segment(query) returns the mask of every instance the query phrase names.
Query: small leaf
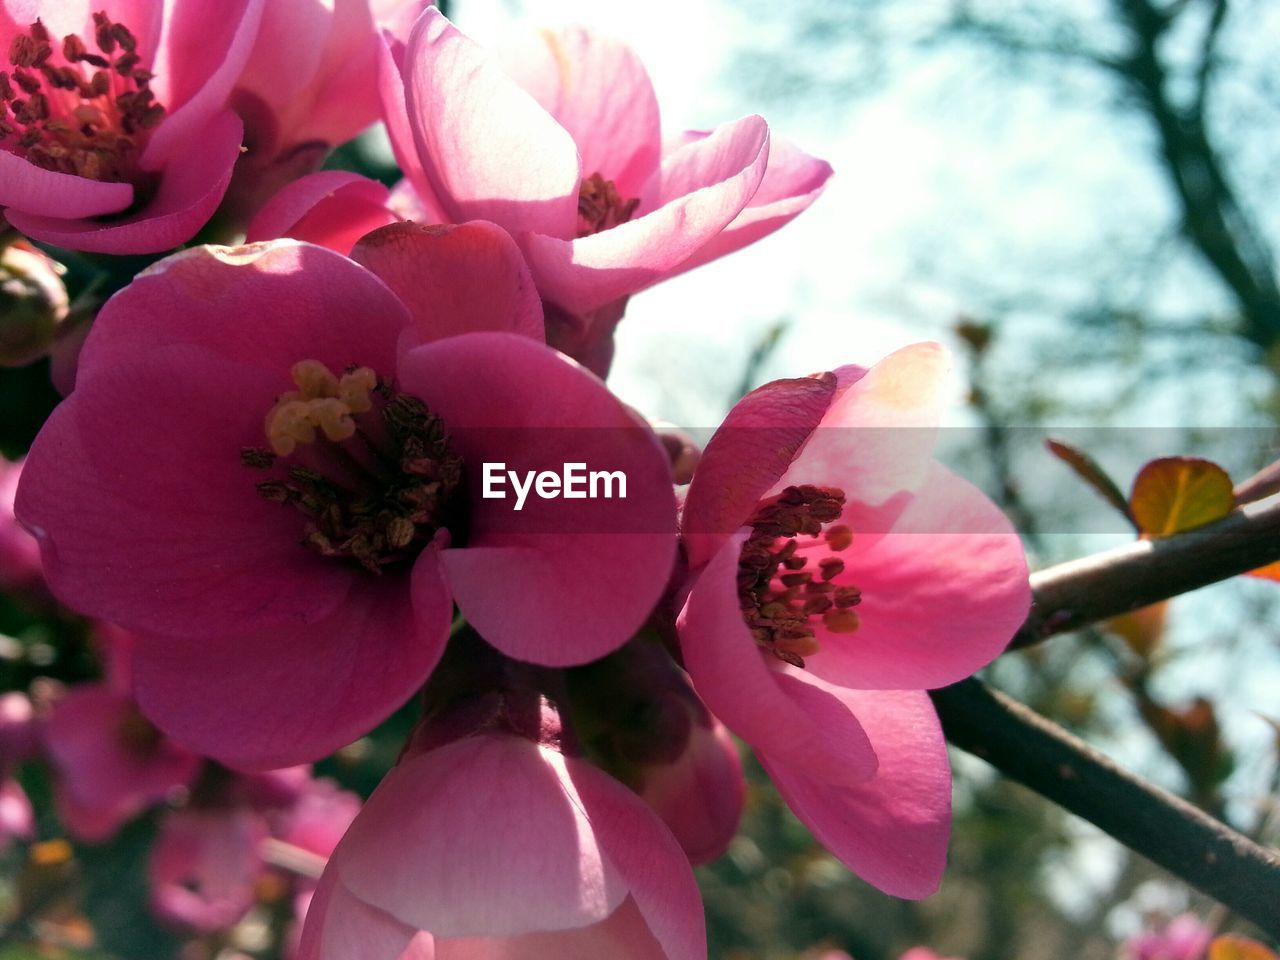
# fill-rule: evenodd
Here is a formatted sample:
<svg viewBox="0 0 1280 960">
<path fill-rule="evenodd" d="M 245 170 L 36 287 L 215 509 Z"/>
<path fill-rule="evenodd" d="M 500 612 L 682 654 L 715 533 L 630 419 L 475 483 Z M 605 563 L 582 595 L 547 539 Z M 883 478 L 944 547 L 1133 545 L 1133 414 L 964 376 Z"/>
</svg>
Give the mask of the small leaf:
<svg viewBox="0 0 1280 960">
<path fill-rule="evenodd" d="M 1137 527 L 1128 502 L 1119 487 L 1091 456 L 1078 448 L 1059 440 L 1048 438 L 1045 442 L 1047 449 L 1073 469 L 1075 473 L 1091 486 L 1111 505 L 1116 509 L 1132 524 Z"/>
<path fill-rule="evenodd" d="M 1167 600 L 1121 614 L 1106 621 L 1106 627 L 1123 639 L 1127 646 L 1137 655 L 1145 660 L 1149 659 L 1158 648 L 1163 636 L 1168 605 Z"/>
<path fill-rule="evenodd" d="M 1234 935 L 1218 936 L 1211 944 L 1209 951 L 1209 960 L 1278 960 L 1276 954 L 1262 944 L 1252 939 Z"/>
<path fill-rule="evenodd" d="M 1165 536 L 1191 529 L 1219 519 L 1231 512 L 1235 505 L 1232 482 L 1226 471 L 1211 461 L 1187 457 L 1172 457 L 1154 460 L 1145 465 L 1135 479 L 1130 499 L 1132 514 L 1141 532 L 1150 536 Z"/>
<path fill-rule="evenodd" d="M 1280 561 L 1276 561 L 1266 566 L 1251 571 L 1246 575 L 1258 578 L 1276 581 L 1280 581 Z"/>
</svg>

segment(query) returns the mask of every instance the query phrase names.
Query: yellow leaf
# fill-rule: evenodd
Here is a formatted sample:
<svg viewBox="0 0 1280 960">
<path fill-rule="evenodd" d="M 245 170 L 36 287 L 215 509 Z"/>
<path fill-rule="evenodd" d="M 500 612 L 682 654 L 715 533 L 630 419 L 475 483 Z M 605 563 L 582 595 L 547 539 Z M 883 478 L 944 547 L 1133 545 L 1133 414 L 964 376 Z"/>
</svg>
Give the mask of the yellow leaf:
<svg viewBox="0 0 1280 960">
<path fill-rule="evenodd" d="M 1243 937 L 1231 935 L 1224 935 L 1216 938 L 1210 945 L 1209 960 L 1278 960 L 1277 955 L 1259 942 Z"/>
<path fill-rule="evenodd" d="M 1135 479 L 1130 497 L 1132 514 L 1141 531 L 1148 536 L 1166 536 L 1206 524 L 1225 516 L 1233 509 L 1235 503 L 1231 478 L 1221 467 L 1207 460 L 1187 457 L 1172 457 L 1154 460 L 1145 465 Z"/>
<path fill-rule="evenodd" d="M 1249 572 L 1248 576 L 1276 581 L 1280 581 L 1280 561 L 1278 561 Z"/>
</svg>

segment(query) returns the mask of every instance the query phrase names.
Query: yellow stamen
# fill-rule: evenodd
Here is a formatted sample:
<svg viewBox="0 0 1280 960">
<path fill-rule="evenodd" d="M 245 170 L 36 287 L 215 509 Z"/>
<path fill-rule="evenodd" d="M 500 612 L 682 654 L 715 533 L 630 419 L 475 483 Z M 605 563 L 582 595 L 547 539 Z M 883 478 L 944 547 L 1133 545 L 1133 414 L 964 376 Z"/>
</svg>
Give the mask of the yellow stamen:
<svg viewBox="0 0 1280 960">
<path fill-rule="evenodd" d="M 271 448 L 278 456 L 289 456 L 296 448 L 297 444 L 314 442 L 318 428 L 329 441 L 338 442 L 351 438 L 357 430 L 353 415 L 370 411 L 374 407 L 371 394 L 377 383 L 376 373 L 366 367 L 357 368 L 338 378 L 320 361 L 309 359 L 297 362 L 291 369 L 292 379 L 299 389 L 282 394 L 265 418 L 264 429 Z"/>
</svg>

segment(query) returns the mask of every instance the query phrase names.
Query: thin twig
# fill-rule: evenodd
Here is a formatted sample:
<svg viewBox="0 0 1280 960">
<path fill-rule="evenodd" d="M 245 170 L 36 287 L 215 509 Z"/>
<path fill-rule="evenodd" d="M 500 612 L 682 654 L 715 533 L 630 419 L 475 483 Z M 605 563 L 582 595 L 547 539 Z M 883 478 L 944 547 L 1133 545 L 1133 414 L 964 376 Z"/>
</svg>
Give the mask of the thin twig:
<svg viewBox="0 0 1280 960">
<path fill-rule="evenodd" d="M 1091 746 L 1026 707 L 972 678 L 931 693 L 949 742 L 985 760 L 1005 774 L 1093 824 L 1137 852 L 1228 907 L 1272 936 L 1280 936 L 1280 857 L 1181 799 L 1127 772 Z"/>
<path fill-rule="evenodd" d="M 1280 560 L 1280 495 L 1241 507 L 1217 522 L 1170 537 L 1139 541 L 1037 572 L 1031 578 L 1033 601 L 1032 611 L 1009 645 L 1011 649 L 1023 648 L 1048 638 L 1224 580 Z"/>
</svg>

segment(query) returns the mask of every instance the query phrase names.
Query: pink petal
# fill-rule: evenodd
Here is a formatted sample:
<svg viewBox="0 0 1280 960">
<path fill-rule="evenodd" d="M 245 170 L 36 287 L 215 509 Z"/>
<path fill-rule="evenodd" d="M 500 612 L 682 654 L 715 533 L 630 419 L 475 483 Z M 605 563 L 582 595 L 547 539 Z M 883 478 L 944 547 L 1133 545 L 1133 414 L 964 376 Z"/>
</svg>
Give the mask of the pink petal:
<svg viewBox="0 0 1280 960">
<path fill-rule="evenodd" d="M 774 488 L 775 492 L 789 485 L 812 484 L 841 488 L 850 499 L 844 518 L 858 533 L 878 534 L 888 530 L 904 502 L 903 497 L 918 488 L 931 469 L 942 403 L 947 360 L 945 352 L 937 343 L 920 343 L 900 349 L 865 371 L 855 367 L 851 375 L 841 375 L 839 392 L 798 457 Z"/>
<path fill-rule="evenodd" d="M 377 228 L 397 221 L 398 217 L 389 208 L 390 191 L 383 185 L 347 171 L 321 171 L 298 179 L 276 193 L 258 212 L 248 227 L 246 241 L 251 242 L 289 237 L 321 245 L 346 255 L 360 237 Z"/>
<path fill-rule="evenodd" d="M 258 633 L 183 640 L 157 637 L 144 638 L 136 660 L 137 697 L 144 711 L 166 732 L 199 752 L 238 768 L 263 769 L 316 760 L 364 735 L 415 694 L 437 663 L 447 637 L 452 607 L 439 573 L 437 552 L 431 548 L 420 556 L 412 574 L 412 590 L 405 576 L 361 577 L 341 606 L 329 618 L 307 625 L 280 627 Z"/>
<path fill-rule="evenodd" d="M 378 51 L 378 89 L 382 107 L 382 113 L 395 160 L 405 178 L 397 190 L 414 198 L 414 205 L 422 209 L 425 215 L 415 216 L 402 212 L 404 219 L 414 219 L 429 223 L 442 223 L 450 220 L 428 179 L 423 167 L 406 103 L 406 90 L 403 67 L 406 50 L 402 42 L 384 32 Z"/>
<path fill-rule="evenodd" d="M 387 376 L 394 368 L 398 338 L 410 321 L 405 308 L 378 278 L 332 251 L 303 243 L 284 240 L 238 247 L 198 247 L 175 254 L 147 269 L 105 306 L 96 323 L 81 365 L 82 373 L 113 366 L 123 357 L 168 344 L 195 344 L 233 362 L 254 365 L 275 379 L 274 393 L 291 387 L 288 370 L 299 359 L 314 358 L 336 371 L 353 364 L 369 366 Z M 252 411 L 260 419 L 268 407 Z"/>
<path fill-rule="evenodd" d="M 927 694 L 919 691 L 840 692 L 840 697 L 861 720 L 880 760 L 875 778 L 863 784 L 836 787 L 805 775 L 781 758 L 762 753 L 759 758 L 786 802 L 813 834 L 815 838 L 858 875 L 887 894 L 917 900 L 937 891 L 945 864 L 951 817 L 951 779 L 944 738 Z"/>
<path fill-rule="evenodd" d="M 592 821 L 560 755 L 514 736 L 481 735 L 402 761 L 375 791 L 330 860 L 331 868 L 354 895 L 405 923 L 439 937 L 501 936 L 578 927 L 606 918 L 627 896 L 627 884 L 611 860 L 597 847 Z"/>
<path fill-rule="evenodd" d="M 523 228 L 534 231 L 519 238 L 543 297 L 574 313 L 586 313 L 659 281 L 721 231 L 741 212 L 757 189 L 764 174 L 768 155 L 768 127 L 760 117 L 750 116 L 722 126 L 704 140 L 684 148 L 663 164 L 664 204 L 634 220 L 574 241 L 548 234 L 533 224 Z"/>
<path fill-rule="evenodd" d="M 113 220 L 67 220 L 10 209 L 6 214 L 12 225 L 37 240 L 77 250 L 119 254 L 153 253 L 167 250 L 191 239 L 213 214 L 226 191 L 241 144 L 242 124 L 234 113 L 224 110 L 213 116 L 206 126 L 189 132 L 188 138 L 176 144 L 162 169 L 156 194 L 135 212 Z"/>
<path fill-rule="evenodd" d="M 751 391 L 734 406 L 706 446 L 688 490 L 681 516 L 681 529 L 690 568 L 695 571 L 709 561 L 725 540 L 751 518 L 765 492 L 775 485 L 818 424 L 831 403 L 837 383 L 833 376 L 778 380 Z"/>
<path fill-rule="evenodd" d="M 943 686 L 970 675 L 1002 653 L 1031 606 L 1027 566 L 1021 542 L 1007 517 L 978 489 L 936 464 L 892 529 L 861 550 L 856 531 L 853 546 L 841 554 L 846 567 L 834 582 L 857 585 L 864 597 L 857 609 L 861 624 L 856 633 L 833 635 L 816 622 L 820 651 L 805 661 L 811 672 L 839 685 L 864 689 L 917 689 Z"/>
<path fill-rule="evenodd" d="M 437 960 L 431 936 L 398 920 L 386 911 L 370 905 L 352 894 L 341 882 L 332 861 L 324 873 L 307 909 L 305 924 L 294 960 L 350 960 L 353 956 L 365 960 Z"/>
<path fill-rule="evenodd" d="M 758 189 L 748 205 L 726 228 L 680 265 L 679 273 L 711 261 L 749 245 L 781 228 L 809 207 L 822 192 L 832 172 L 830 164 L 809 155 L 785 140 L 774 138 L 771 142 L 768 166 Z"/>
<path fill-rule="evenodd" d="M 672 764 L 654 764 L 644 770 L 640 795 L 670 829 L 694 866 L 710 863 L 724 853 L 737 831 L 745 798 L 745 784 L 737 747 L 724 725 L 712 718 L 710 728 L 695 722 L 686 752 Z"/>
<path fill-rule="evenodd" d="M 58 772 L 60 786 L 73 806 L 100 817 L 107 831 L 91 830 L 86 839 L 100 839 L 117 825 L 161 801 L 178 788 L 192 783 L 202 763 L 195 755 L 162 738 L 139 717 L 132 700 L 99 684 L 86 684 L 71 688 L 55 705 L 45 725 L 45 745 Z"/>
<path fill-rule="evenodd" d="M 421 16 L 409 39 L 405 66 L 406 106 L 426 178 L 455 223 L 476 219 L 492 220 L 513 232 L 534 230 L 552 237 L 571 238 L 575 229 L 581 172 L 573 139 L 477 45 L 463 35 L 433 7 Z"/>
<path fill-rule="evenodd" d="M 587 662 L 618 648 L 644 623 L 664 589 L 674 560 L 674 498 L 667 458 L 656 438 L 598 379 L 550 349 L 527 338 L 497 333 L 475 333 L 438 341 L 411 350 L 400 363 L 400 384 L 441 416 L 468 468 L 470 518 L 467 543 L 443 553 L 448 579 L 463 615 L 486 639 L 509 656 L 553 667 Z M 523 476 L 529 471 L 561 471 L 566 463 L 586 463 L 586 471 L 623 471 L 627 497 L 542 500 L 532 494 L 520 512 L 514 511 L 514 499 L 485 499 L 481 494 L 483 463 L 503 463 Z"/>
<path fill-rule="evenodd" d="M 42 169 L 10 152 L 0 149 L 0 207 L 8 207 L 4 214 L 12 223 L 15 215 L 20 219 L 25 215 L 62 219 L 93 216 L 115 212 L 128 207 L 133 199 L 134 189 L 130 184 L 102 182 Z"/>
<path fill-rule="evenodd" d="M 761 753 L 767 753 L 830 783 L 867 781 L 876 771 L 876 758 L 866 733 L 835 691 L 810 676 L 785 671 L 780 661 L 764 653 L 752 638 L 742 616 L 737 591 L 738 558 L 745 535 L 731 537 L 700 574 L 677 621 L 683 661 L 700 697 L 725 725 Z"/>
<path fill-rule="evenodd" d="M 577 145 L 583 175 L 597 173 L 614 182 L 622 198 L 639 197 L 651 175 L 656 171 L 662 146 L 658 103 L 648 76 L 638 57 L 629 47 L 615 39 L 595 34 L 582 27 L 568 27 L 555 31 L 547 29 L 527 33 L 522 40 L 499 51 L 503 69 L 569 133 Z"/>
<path fill-rule="evenodd" d="M 4 846 L 12 839 L 31 839 L 35 833 L 35 817 L 32 805 L 19 783 L 15 779 L 7 778 L 0 781 L 0 847 Z"/>
<path fill-rule="evenodd" d="M 225 109 L 232 90 L 250 55 L 267 0 L 225 0 L 217 3 L 166 3 L 163 31 L 152 69 L 156 76 L 152 83 L 158 101 L 166 106 L 168 114 L 152 134 L 140 159 L 144 169 L 159 170 L 175 162 L 186 165 L 196 162 L 202 142 Z"/>
<path fill-rule="evenodd" d="M 322 619 L 341 603 L 354 574 L 298 546 L 300 519 L 296 512 L 265 501 L 255 490 L 255 476 L 239 463 L 239 449 L 261 443 L 261 419 L 283 384 L 255 368 L 228 362 L 201 348 L 173 346 L 127 355 L 111 349 L 98 353 L 116 361 L 110 369 L 82 365 L 76 391 L 53 413 L 29 454 L 16 505 L 18 517 L 40 540 L 46 577 L 52 590 L 73 608 L 136 630 L 199 637 L 279 625 L 302 625 Z M 243 410 L 226 400 L 236 394 L 246 399 Z M 193 417 L 192 411 L 218 412 L 218 416 Z"/>
<path fill-rule="evenodd" d="M 267 836 L 267 826 L 260 816 L 248 810 L 187 808 L 169 813 L 162 821 L 147 867 L 151 907 L 163 918 L 205 935 L 230 928 L 246 914 L 255 901 L 255 885 L 264 866 L 258 849 Z"/>
<path fill-rule="evenodd" d="M 394 291 L 413 315 L 417 341 L 424 343 L 459 334 L 483 331 L 512 332 L 540 341 L 544 339 L 542 305 L 517 245 L 503 229 L 482 220 L 456 226 L 427 226 L 415 223 L 399 223 L 384 227 L 361 239 L 352 252 L 352 258 L 375 274 Z"/>
</svg>

